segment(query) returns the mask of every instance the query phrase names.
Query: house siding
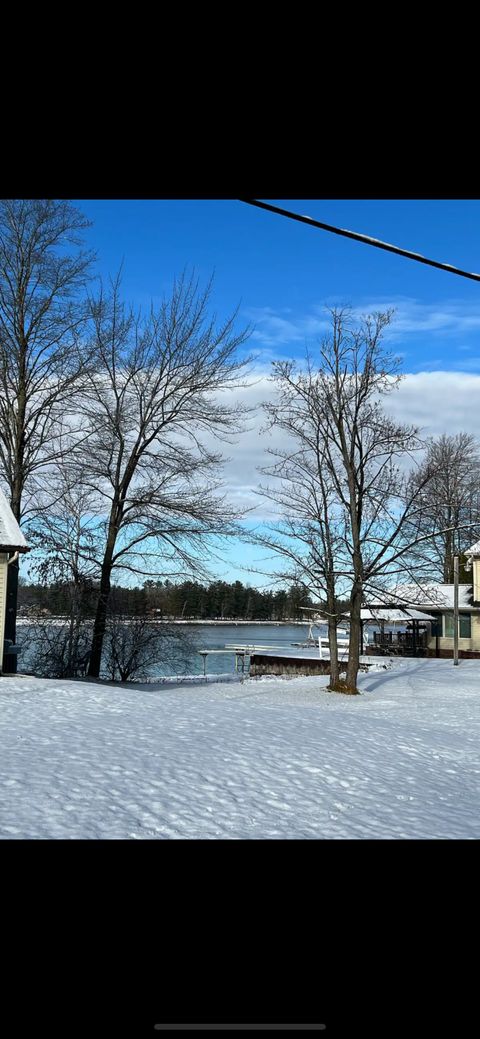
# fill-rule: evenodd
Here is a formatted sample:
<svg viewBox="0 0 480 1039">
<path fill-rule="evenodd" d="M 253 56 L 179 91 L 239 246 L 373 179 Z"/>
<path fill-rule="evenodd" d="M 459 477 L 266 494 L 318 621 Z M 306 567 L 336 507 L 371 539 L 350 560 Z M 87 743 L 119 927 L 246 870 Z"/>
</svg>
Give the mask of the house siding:
<svg viewBox="0 0 480 1039">
<path fill-rule="evenodd" d="M 475 613 L 471 612 L 471 638 L 459 638 L 458 642 L 459 654 L 466 653 L 480 655 L 480 613 Z M 440 637 L 438 640 L 438 647 L 440 655 L 453 656 L 454 641 L 453 637 Z M 435 655 L 437 647 L 437 641 L 435 635 L 428 641 L 428 647 L 429 653 Z"/>
<path fill-rule="evenodd" d="M 473 559 L 473 600 L 476 602 L 480 600 L 480 559 Z"/>
</svg>

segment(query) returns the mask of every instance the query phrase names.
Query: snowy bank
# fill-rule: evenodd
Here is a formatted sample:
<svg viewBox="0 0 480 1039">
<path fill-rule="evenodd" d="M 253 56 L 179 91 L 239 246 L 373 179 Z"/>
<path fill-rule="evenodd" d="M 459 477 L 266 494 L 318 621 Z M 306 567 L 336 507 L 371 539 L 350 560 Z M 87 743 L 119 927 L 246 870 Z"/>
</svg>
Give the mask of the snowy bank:
<svg viewBox="0 0 480 1039">
<path fill-rule="evenodd" d="M 480 838 L 480 661 L 465 661 L 455 670 L 450 660 L 397 660 L 393 668 L 360 675 L 361 696 L 352 698 L 326 692 L 327 677 L 247 679 L 243 682 L 152 683 L 127 687 L 10 676 L 0 678 L 0 783 L 4 789 L 0 810 L 0 838 L 72 838 L 141 839 L 164 838 Z"/>
</svg>

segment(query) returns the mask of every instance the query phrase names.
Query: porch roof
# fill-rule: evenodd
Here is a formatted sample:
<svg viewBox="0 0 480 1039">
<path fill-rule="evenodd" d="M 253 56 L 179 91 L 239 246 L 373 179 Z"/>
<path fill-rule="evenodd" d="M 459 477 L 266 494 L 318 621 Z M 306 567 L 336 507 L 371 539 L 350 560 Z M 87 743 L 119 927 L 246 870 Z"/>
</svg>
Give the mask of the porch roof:
<svg viewBox="0 0 480 1039">
<path fill-rule="evenodd" d="M 393 624 L 398 622 L 419 621 L 424 621 L 436 619 L 432 615 L 412 608 L 396 608 L 380 607 L 376 608 L 372 606 L 361 609 L 361 620 L 366 621 L 383 622 L 389 624 Z"/>
</svg>

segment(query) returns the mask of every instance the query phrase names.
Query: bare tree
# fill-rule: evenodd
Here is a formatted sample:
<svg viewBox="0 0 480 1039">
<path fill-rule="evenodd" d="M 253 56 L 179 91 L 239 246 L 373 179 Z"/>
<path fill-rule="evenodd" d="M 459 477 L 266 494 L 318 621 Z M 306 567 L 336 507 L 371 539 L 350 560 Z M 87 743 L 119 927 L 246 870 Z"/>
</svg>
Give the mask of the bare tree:
<svg viewBox="0 0 480 1039">
<path fill-rule="evenodd" d="M 227 391 L 238 385 L 247 362 L 237 354 L 250 331 L 234 332 L 235 314 L 218 327 L 207 311 L 211 286 L 201 291 L 195 278 L 183 276 L 175 282 L 171 296 L 143 319 L 133 314 L 120 300 L 118 278 L 110 294 L 91 301 L 96 366 L 89 372 L 89 385 L 81 404 L 89 426 L 88 481 L 104 507 L 104 547 L 100 563 L 100 590 L 96 609 L 89 676 L 99 676 L 112 572 L 118 566 L 137 574 L 166 576 L 180 571 L 201 574 L 204 551 L 212 537 L 228 534 L 234 515 L 219 493 L 216 477 L 223 459 L 220 453 L 208 449 L 202 441 L 202 433 L 225 440 L 241 427 L 241 410 L 230 402 Z"/>
<path fill-rule="evenodd" d="M 72 395 L 83 360 L 77 344 L 87 316 L 86 306 L 81 293 L 89 276 L 93 254 L 81 248 L 82 233 L 90 224 L 69 202 L 54 200 L 0 200 L 0 457 L 4 478 L 9 486 L 11 506 L 17 521 L 21 520 L 23 496 L 29 477 L 56 457 L 56 438 L 62 423 L 62 405 Z"/>
<path fill-rule="evenodd" d="M 12 511 L 19 523 L 25 511 L 24 498 L 30 480 L 55 458 L 57 434 L 65 425 L 64 405 L 73 392 L 84 361 L 76 346 L 86 318 L 81 292 L 89 275 L 93 254 L 81 248 L 82 232 L 89 225 L 81 213 L 68 202 L 56 200 L 2 199 L 0 203 L 0 460 L 3 477 L 9 488 Z M 18 564 L 9 566 L 8 588 L 15 595 L 18 580 Z M 15 612 L 10 610 L 8 636 L 15 639 Z"/>
<path fill-rule="evenodd" d="M 36 515 L 30 526 L 29 537 L 33 550 L 30 570 L 50 591 L 51 613 L 62 615 L 53 619 L 49 615 L 36 619 L 29 636 L 32 647 L 30 657 L 38 673 L 65 678 L 87 673 L 99 570 L 97 559 L 100 547 L 99 542 L 98 519 L 95 515 L 95 502 L 90 489 L 85 484 L 80 473 L 70 468 L 68 458 L 63 457 L 60 450 L 57 465 L 50 467 L 48 488 L 42 495 L 38 494 Z M 57 598 L 60 605 L 56 608 Z"/>
<path fill-rule="evenodd" d="M 322 611 L 327 615 L 330 658 L 330 679 L 332 688 L 339 685 L 337 626 L 339 620 L 337 559 L 342 547 L 339 536 L 336 488 L 325 459 L 325 449 L 314 401 L 312 374 L 295 376 L 293 364 L 275 366 L 276 400 L 265 405 L 271 427 L 283 430 L 291 442 L 290 449 L 270 449 L 269 454 L 276 460 L 261 471 L 274 480 L 273 486 L 260 488 L 260 493 L 280 506 L 282 515 L 277 524 L 271 521 L 263 532 L 254 536 L 256 542 L 269 549 L 284 560 L 285 567 L 275 573 L 279 581 L 292 580 L 304 589 L 305 597 L 313 595 L 316 600 L 323 600 Z"/>
<path fill-rule="evenodd" d="M 455 555 L 461 555 L 469 546 L 476 532 L 480 531 L 480 456 L 478 442 L 472 434 L 461 432 L 454 435 L 443 434 L 436 439 L 430 439 L 423 463 L 412 476 L 413 486 L 423 485 L 418 500 L 418 511 L 415 517 L 415 527 L 419 535 L 427 533 L 433 529 L 437 531 L 436 537 L 423 546 L 423 553 L 427 552 L 432 575 L 445 583 L 453 583 L 453 563 Z M 435 470 L 435 479 L 424 482 L 425 473 Z"/>
<path fill-rule="evenodd" d="M 126 616 L 118 612 L 110 599 L 105 636 L 102 671 L 113 681 L 128 681 L 149 678 L 159 665 L 167 665 L 171 674 L 184 673 L 195 652 L 196 647 L 190 635 L 172 624 L 156 623 L 144 614 Z"/>
<path fill-rule="evenodd" d="M 69 678 L 87 675 L 92 641 L 94 616 L 97 602 L 103 545 L 102 536 L 102 519 L 98 514 L 99 500 L 72 463 L 71 454 L 63 458 L 60 450 L 57 464 L 49 471 L 49 487 L 37 501 L 36 519 L 30 524 L 30 540 L 33 550 L 30 571 L 49 591 L 49 611 L 31 617 L 28 630 L 27 666 L 47 677 Z M 114 586 L 110 597 L 101 676 L 123 681 L 148 676 L 157 664 L 168 664 L 178 672 L 185 668 L 194 651 L 193 638 L 173 625 L 155 623 L 146 609 L 146 603 L 136 600 L 133 614 L 120 600 L 119 589 Z"/>
<path fill-rule="evenodd" d="M 404 536 L 407 524 L 416 512 L 418 497 L 432 475 L 428 468 L 414 487 L 404 469 L 405 461 L 422 446 L 417 427 L 395 424 L 381 408 L 381 399 L 399 383 L 398 362 L 383 346 L 382 337 L 392 318 L 392 312 L 367 315 L 355 323 L 348 308 L 331 310 L 332 332 L 321 344 L 319 367 L 307 357 L 306 370 L 298 371 L 292 362 L 275 363 L 273 373 L 280 399 L 268 408 L 274 425 L 279 425 L 293 436 L 297 451 L 283 456 L 274 474 L 288 483 L 276 498 L 289 512 L 287 535 L 304 548 L 293 556 L 298 572 L 318 581 L 332 603 L 335 594 L 349 594 L 350 644 L 346 682 L 331 681 L 331 687 L 347 693 L 356 693 L 361 643 L 361 606 L 365 595 L 405 568 L 418 533 L 409 538 Z"/>
<path fill-rule="evenodd" d="M 69 679 L 86 676 L 87 672 L 93 621 L 84 618 L 73 627 L 71 618 L 59 619 L 37 616 L 30 620 L 28 627 L 28 647 L 26 659 L 26 666 L 29 671 L 37 675 L 49 678 Z"/>
</svg>

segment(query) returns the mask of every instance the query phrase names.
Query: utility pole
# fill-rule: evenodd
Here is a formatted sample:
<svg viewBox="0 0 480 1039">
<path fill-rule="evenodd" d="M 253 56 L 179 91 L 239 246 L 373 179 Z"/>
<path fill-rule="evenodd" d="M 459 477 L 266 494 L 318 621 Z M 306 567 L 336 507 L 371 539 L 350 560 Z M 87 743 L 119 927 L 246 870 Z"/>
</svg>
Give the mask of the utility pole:
<svg viewBox="0 0 480 1039">
<path fill-rule="evenodd" d="M 453 659 L 454 666 L 458 666 L 458 638 L 459 616 L 459 611 L 458 607 L 459 603 L 459 557 L 457 554 L 454 558 L 454 640 L 454 661 Z"/>
</svg>

